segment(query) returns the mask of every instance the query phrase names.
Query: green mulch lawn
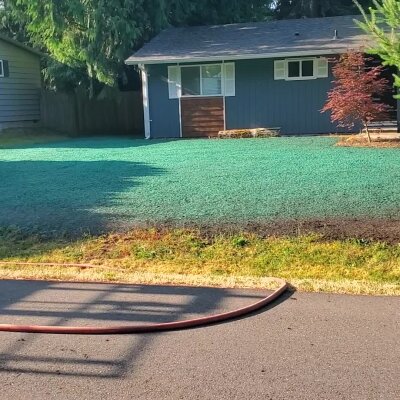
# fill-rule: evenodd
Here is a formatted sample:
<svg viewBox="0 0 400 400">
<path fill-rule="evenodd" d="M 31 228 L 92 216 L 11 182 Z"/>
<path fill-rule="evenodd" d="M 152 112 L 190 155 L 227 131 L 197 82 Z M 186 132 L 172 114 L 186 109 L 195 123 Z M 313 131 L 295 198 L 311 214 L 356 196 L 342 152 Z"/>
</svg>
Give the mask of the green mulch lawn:
<svg viewBox="0 0 400 400">
<path fill-rule="evenodd" d="M 379 149 L 334 147 L 336 139 L 324 137 L 285 137 L 269 139 L 151 141 L 115 138 L 77 139 L 31 146 L 8 147 L 0 149 L 0 225 L 59 232 L 127 226 L 144 223 L 158 223 L 167 221 L 171 223 L 239 223 L 294 219 L 353 218 L 400 218 L 400 149 Z"/>
</svg>

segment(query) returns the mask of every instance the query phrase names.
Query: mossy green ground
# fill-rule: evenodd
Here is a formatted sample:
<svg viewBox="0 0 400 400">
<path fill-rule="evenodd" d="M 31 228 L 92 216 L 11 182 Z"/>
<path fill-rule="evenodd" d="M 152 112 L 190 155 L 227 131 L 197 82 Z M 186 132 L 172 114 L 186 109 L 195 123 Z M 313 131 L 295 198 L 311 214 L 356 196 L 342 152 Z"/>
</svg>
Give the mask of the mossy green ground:
<svg viewBox="0 0 400 400">
<path fill-rule="evenodd" d="M 293 219 L 334 218 L 400 218 L 400 153 L 398 149 L 375 149 L 334 147 L 335 139 L 323 137 L 287 137 L 268 139 L 151 141 L 115 138 L 79 139 L 29 146 L 2 148 L 0 154 L 0 225 L 59 232 L 127 226 L 144 223 L 160 223 L 166 221 L 179 224 L 187 222 L 212 223 L 235 223 Z"/>
</svg>

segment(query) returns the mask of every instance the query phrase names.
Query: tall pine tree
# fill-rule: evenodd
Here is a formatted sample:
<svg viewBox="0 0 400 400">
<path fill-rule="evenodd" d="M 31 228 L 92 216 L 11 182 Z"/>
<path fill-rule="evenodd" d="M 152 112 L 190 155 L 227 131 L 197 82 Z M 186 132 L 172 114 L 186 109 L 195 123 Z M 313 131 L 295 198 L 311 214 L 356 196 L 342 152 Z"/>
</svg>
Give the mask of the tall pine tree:
<svg viewBox="0 0 400 400">
<path fill-rule="evenodd" d="M 400 0 L 385 0 L 379 1 L 375 0 L 373 6 L 368 9 L 369 13 L 367 14 L 360 3 L 356 1 L 364 18 L 364 22 L 360 22 L 359 25 L 374 38 L 375 43 L 373 47 L 367 50 L 371 53 L 379 56 L 383 60 L 383 65 L 395 67 L 397 72 L 400 70 Z M 397 89 L 399 94 L 395 97 L 400 99 L 400 73 L 394 74 L 394 84 Z"/>
<path fill-rule="evenodd" d="M 49 54 L 51 58 L 45 71 L 47 78 L 57 86 L 63 81 L 73 82 L 79 81 L 83 86 L 87 86 L 91 96 L 95 95 L 103 84 L 115 86 L 119 77 L 124 73 L 124 61 L 129 54 L 168 25 L 177 26 L 215 24 L 265 20 L 271 11 L 269 2 L 264 0 L 118 0 L 111 1 L 105 0 L 5 0 L 5 9 L 0 14 L 1 29 L 23 41 L 28 41 Z"/>
</svg>

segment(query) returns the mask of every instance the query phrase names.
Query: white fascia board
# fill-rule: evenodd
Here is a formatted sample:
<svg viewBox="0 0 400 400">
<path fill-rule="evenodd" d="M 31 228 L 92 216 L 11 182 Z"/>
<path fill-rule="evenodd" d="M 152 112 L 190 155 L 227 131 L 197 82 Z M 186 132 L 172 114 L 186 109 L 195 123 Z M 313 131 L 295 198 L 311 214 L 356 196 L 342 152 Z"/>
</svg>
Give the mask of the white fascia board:
<svg viewBox="0 0 400 400">
<path fill-rule="evenodd" d="M 283 52 L 260 54 L 247 54 L 231 56 L 225 56 L 199 57 L 193 58 L 175 58 L 156 60 L 150 60 L 143 59 L 133 60 L 128 59 L 124 62 L 128 65 L 151 64 L 167 64 L 186 63 L 199 62 L 222 61 L 247 60 L 255 59 L 278 58 L 297 57 L 340 54 L 348 52 L 350 50 L 356 50 L 348 47 L 346 48 L 341 48 L 321 50 L 294 51 L 292 52 Z"/>
</svg>

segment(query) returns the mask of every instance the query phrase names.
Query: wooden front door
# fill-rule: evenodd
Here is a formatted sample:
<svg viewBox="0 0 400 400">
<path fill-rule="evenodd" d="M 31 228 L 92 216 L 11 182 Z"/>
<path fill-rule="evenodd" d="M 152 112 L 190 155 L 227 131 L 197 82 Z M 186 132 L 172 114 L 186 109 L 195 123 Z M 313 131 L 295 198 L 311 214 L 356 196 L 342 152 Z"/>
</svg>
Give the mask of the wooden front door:
<svg viewBox="0 0 400 400">
<path fill-rule="evenodd" d="M 182 135 L 184 137 L 210 137 L 217 136 L 219 131 L 224 130 L 224 104 L 223 97 L 209 97 L 207 98 L 181 98 L 181 113 Z"/>
</svg>

